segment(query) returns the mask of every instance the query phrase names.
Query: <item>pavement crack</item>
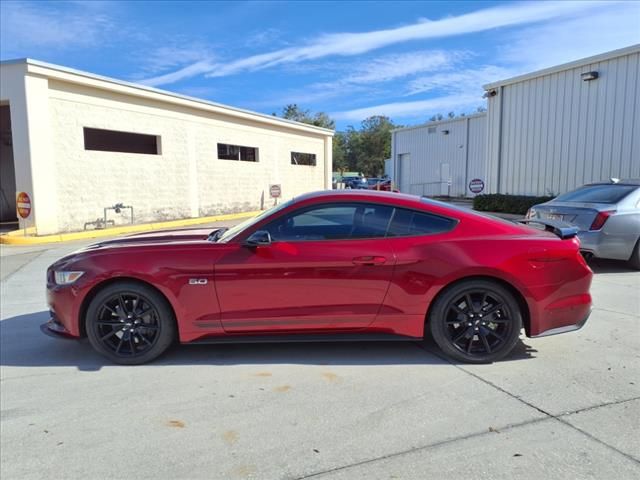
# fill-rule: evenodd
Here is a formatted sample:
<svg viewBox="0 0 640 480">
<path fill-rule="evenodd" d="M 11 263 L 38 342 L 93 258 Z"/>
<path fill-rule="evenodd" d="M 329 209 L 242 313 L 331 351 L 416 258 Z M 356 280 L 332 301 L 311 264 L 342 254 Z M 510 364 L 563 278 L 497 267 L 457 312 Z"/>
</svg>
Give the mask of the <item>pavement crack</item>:
<svg viewBox="0 0 640 480">
<path fill-rule="evenodd" d="M 417 344 L 419 348 L 446 361 L 456 368 L 501 392 L 532 408 L 544 415 L 543 417 L 493 428 L 501 433 L 534 424 L 555 420 L 613 451 L 636 463 L 640 463 L 638 459 L 601 440 L 589 433 L 573 425 L 563 418 L 573 415 L 610 406 L 622 404 L 640 399 L 640 397 L 636 397 L 603 403 L 563 413 L 559 415 L 554 415 L 474 373 L 467 370 L 453 363 L 443 356 L 435 352 L 429 351 Z M 494 434 L 490 429 L 481 431 L 399 451 L 376 457 L 311 473 L 296 477 L 288 477 L 292 480 L 306 480 L 373 463 L 417 452 L 445 446 L 452 443 Z"/>
<path fill-rule="evenodd" d="M 487 435 L 494 435 L 496 434 L 488 429 L 461 436 L 454 437 L 444 440 L 380 456 L 316 472 L 297 477 L 290 477 L 290 480 L 304 480 L 317 477 L 380 461 L 401 456 L 420 451 L 436 448 L 457 442 L 480 437 Z M 542 417 L 534 419 L 495 428 L 495 430 L 503 432 L 533 424 L 548 421 L 550 417 Z"/>
<path fill-rule="evenodd" d="M 566 412 L 559 415 L 554 415 L 535 405 L 525 400 L 521 397 L 470 371 L 454 363 L 442 355 L 438 352 L 430 351 L 426 350 L 421 344 L 416 344 L 417 347 L 446 361 L 456 368 L 469 375 L 535 410 L 543 414 L 549 418 L 557 421 L 584 435 L 590 439 L 621 455 L 635 463 L 640 464 L 640 460 L 624 452 L 589 433 L 573 425 L 562 417 L 590 410 L 635 400 L 640 397 L 636 397 L 620 401 L 608 402 L 570 412 Z"/>
</svg>

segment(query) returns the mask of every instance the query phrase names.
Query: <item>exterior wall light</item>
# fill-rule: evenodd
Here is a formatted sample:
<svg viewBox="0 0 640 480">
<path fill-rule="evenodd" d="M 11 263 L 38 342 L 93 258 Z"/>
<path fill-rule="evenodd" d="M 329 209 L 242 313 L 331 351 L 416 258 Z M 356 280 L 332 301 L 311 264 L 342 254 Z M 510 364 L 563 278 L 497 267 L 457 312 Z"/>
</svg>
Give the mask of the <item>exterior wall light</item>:
<svg viewBox="0 0 640 480">
<path fill-rule="evenodd" d="M 597 79 L 599 77 L 599 73 L 596 71 L 592 71 L 588 72 L 585 72 L 580 75 L 582 80 L 585 81 L 589 81 Z"/>
<path fill-rule="evenodd" d="M 497 91 L 496 89 L 492 89 L 485 92 L 482 98 L 487 98 L 496 96 L 498 92 Z"/>
<path fill-rule="evenodd" d="M 448 135 L 449 134 L 449 130 L 442 130 L 442 134 L 444 135 Z"/>
</svg>

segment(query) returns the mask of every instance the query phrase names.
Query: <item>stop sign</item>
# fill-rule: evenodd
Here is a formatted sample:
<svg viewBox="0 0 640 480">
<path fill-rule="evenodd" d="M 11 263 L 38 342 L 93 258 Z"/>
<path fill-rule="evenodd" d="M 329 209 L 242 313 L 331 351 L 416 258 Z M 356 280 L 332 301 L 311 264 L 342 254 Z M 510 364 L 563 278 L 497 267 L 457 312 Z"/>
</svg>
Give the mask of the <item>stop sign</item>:
<svg viewBox="0 0 640 480">
<path fill-rule="evenodd" d="M 17 195 L 16 204 L 17 208 L 17 212 L 20 217 L 24 219 L 28 218 L 31 213 L 32 207 L 31 200 L 29 196 L 26 192 L 19 192 Z"/>
<path fill-rule="evenodd" d="M 480 179 L 476 178 L 472 180 L 471 180 L 469 184 L 469 189 L 472 193 L 477 194 L 483 191 L 485 186 L 483 181 Z"/>
<path fill-rule="evenodd" d="M 274 185 L 270 185 L 270 197 L 273 198 L 280 198 L 282 193 L 280 184 L 272 184 Z"/>
</svg>

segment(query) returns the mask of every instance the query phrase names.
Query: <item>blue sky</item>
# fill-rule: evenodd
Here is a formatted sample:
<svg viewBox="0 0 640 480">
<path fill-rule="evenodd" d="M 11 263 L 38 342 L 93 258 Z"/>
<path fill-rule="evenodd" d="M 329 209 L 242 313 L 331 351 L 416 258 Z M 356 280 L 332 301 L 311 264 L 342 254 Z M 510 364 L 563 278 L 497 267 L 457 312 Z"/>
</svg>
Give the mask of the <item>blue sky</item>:
<svg viewBox="0 0 640 480">
<path fill-rule="evenodd" d="M 335 118 L 339 129 L 358 124 L 369 115 L 389 115 L 397 124 L 420 124 L 436 113 L 468 113 L 483 105 L 483 84 L 640 42 L 640 1 L 538 2 L 361 2 L 123 2 L 92 1 L 46 2 L 1 1 L 0 6 L 0 56 L 3 60 L 28 57 L 265 113 L 280 112 L 283 106 L 292 102 L 314 111 L 325 111 Z"/>
</svg>

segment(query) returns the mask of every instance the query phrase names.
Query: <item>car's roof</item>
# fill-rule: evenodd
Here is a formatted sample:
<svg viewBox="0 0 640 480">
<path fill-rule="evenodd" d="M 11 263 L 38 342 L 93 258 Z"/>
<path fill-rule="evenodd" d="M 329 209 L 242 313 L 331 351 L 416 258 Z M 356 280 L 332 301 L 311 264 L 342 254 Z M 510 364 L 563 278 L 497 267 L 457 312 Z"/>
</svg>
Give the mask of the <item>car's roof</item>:
<svg viewBox="0 0 640 480">
<path fill-rule="evenodd" d="M 317 198 L 322 198 L 336 200 L 360 200 L 381 201 L 387 203 L 396 203 L 400 204 L 409 203 L 420 204 L 421 199 L 418 196 L 400 193 L 374 190 L 356 190 L 346 189 L 344 190 L 326 190 L 307 193 L 299 196 L 294 199 L 295 203 Z"/>
</svg>

